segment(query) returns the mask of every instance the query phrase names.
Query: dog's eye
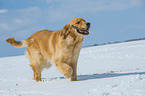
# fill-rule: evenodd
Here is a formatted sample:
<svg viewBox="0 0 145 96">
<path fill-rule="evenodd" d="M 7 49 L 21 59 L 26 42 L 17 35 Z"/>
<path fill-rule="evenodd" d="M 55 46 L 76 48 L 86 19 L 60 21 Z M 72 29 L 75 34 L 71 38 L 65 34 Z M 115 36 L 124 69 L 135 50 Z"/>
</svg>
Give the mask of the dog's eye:
<svg viewBox="0 0 145 96">
<path fill-rule="evenodd" d="M 81 22 L 79 21 L 75 24 L 79 24 Z"/>
</svg>

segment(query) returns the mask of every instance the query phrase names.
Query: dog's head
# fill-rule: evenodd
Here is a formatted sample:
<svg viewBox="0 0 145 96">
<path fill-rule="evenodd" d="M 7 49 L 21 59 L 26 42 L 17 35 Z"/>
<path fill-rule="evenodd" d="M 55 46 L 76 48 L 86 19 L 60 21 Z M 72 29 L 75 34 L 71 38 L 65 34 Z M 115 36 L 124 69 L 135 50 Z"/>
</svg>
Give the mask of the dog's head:
<svg viewBox="0 0 145 96">
<path fill-rule="evenodd" d="M 79 36 L 87 36 L 89 33 L 90 23 L 85 21 L 84 19 L 80 17 L 77 17 L 73 19 L 66 25 L 65 25 L 63 29 L 65 30 L 64 33 L 64 34 L 68 35 L 69 33 Z"/>
</svg>

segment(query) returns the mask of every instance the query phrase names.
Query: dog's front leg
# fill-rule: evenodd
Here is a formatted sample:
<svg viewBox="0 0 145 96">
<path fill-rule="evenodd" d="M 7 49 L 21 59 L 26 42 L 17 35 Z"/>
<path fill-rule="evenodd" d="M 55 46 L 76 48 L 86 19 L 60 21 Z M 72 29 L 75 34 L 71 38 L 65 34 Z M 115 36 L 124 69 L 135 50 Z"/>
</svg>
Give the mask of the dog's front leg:
<svg viewBox="0 0 145 96">
<path fill-rule="evenodd" d="M 71 81 L 77 81 L 77 63 L 75 63 L 71 64 L 71 65 L 73 69 L 73 72 L 71 77 Z"/>
<path fill-rule="evenodd" d="M 62 62 L 63 61 L 58 61 L 54 63 L 56 64 L 55 65 L 59 72 L 65 75 L 63 76 L 66 78 L 67 78 L 71 77 L 73 72 L 73 71 L 72 67 L 67 64 Z"/>
<path fill-rule="evenodd" d="M 71 81 L 77 81 L 77 75 L 76 68 L 73 68 L 73 73 L 71 77 Z"/>
</svg>

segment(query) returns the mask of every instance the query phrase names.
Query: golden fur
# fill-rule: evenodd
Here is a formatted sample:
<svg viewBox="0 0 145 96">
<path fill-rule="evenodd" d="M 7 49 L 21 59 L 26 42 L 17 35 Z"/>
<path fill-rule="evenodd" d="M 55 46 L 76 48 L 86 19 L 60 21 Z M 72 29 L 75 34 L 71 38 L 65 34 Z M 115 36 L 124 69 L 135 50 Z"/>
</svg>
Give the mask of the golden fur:
<svg viewBox="0 0 145 96">
<path fill-rule="evenodd" d="M 81 47 L 82 47 L 83 37 L 83 36 L 88 35 L 88 31 L 90 27 L 90 23 L 86 22 L 83 18 L 79 17 L 76 18 L 72 19 L 67 25 L 66 24 L 62 30 L 55 31 L 45 30 L 44 30 L 34 33 L 32 36 L 25 40 L 20 41 L 16 41 L 14 38 L 10 38 L 6 40 L 9 43 L 13 46 L 16 47 L 24 47 L 28 46 L 26 53 L 26 55 L 29 60 L 31 64 L 29 65 L 32 67 L 34 74 L 33 78 L 38 82 L 39 81 L 41 81 L 41 73 L 44 68 L 50 68 L 53 63 L 59 71 L 59 72 L 63 73 L 65 78 L 71 78 L 71 81 L 76 81 L 77 79 L 77 75 L 76 77 L 77 71 L 77 63 Z"/>
</svg>

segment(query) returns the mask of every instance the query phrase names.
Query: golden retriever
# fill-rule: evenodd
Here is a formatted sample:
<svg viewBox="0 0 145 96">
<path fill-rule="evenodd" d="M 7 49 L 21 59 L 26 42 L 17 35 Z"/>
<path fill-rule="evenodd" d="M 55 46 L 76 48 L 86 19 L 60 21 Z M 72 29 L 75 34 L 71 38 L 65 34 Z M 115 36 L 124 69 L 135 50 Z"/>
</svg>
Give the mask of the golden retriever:
<svg viewBox="0 0 145 96">
<path fill-rule="evenodd" d="M 69 23 L 64 26 L 62 30 L 55 31 L 45 30 L 40 31 L 33 34 L 32 36 L 25 40 L 20 41 L 16 41 L 14 38 L 10 38 L 5 41 L 9 43 L 13 46 L 16 47 L 28 47 L 26 53 L 26 55 L 29 60 L 31 64 L 30 65 L 32 68 L 34 73 L 33 78 L 35 80 L 38 82 L 41 81 L 41 73 L 44 68 L 50 68 L 53 63 L 59 71 L 60 73 L 64 74 L 64 77 L 67 78 L 71 78 L 71 81 L 76 81 L 77 79 L 77 63 L 81 47 L 82 47 L 83 37 L 83 36 L 87 36 L 89 33 L 90 23 L 85 21 L 84 19 L 80 17 L 75 17 L 77 18 L 72 19 Z"/>
</svg>

